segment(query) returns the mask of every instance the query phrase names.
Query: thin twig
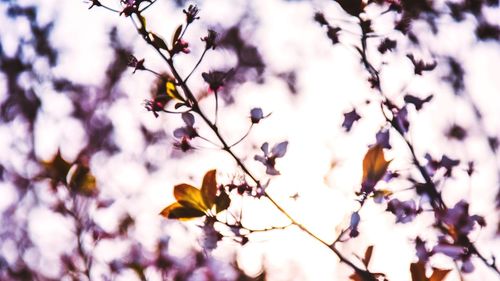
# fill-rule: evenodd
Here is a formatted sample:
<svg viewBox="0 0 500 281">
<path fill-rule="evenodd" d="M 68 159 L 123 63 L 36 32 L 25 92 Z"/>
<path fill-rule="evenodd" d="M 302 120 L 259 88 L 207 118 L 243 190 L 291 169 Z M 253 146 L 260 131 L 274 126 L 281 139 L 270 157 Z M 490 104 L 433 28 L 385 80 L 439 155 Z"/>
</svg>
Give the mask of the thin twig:
<svg viewBox="0 0 500 281">
<path fill-rule="evenodd" d="M 237 141 L 231 145 L 229 147 L 231 148 L 235 146 L 245 139 L 249 134 L 250 133 L 252 128 L 253 128 L 254 123 L 251 123 L 250 127 L 249 128 L 245 134 Z"/>
<path fill-rule="evenodd" d="M 206 49 L 204 49 L 204 50 L 198 61 L 191 71 L 186 77 L 183 82 L 186 83 L 187 83 L 187 81 L 194 72 L 198 67 L 201 63 L 204 57 L 208 50 Z"/>
</svg>

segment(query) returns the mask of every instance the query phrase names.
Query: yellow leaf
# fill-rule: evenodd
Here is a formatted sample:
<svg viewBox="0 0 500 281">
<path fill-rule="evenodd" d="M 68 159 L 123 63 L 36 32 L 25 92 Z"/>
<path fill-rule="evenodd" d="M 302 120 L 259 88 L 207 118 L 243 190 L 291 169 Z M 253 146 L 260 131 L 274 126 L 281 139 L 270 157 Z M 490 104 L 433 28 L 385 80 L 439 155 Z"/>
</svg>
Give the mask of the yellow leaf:
<svg viewBox="0 0 500 281">
<path fill-rule="evenodd" d="M 95 177 L 92 174 L 89 168 L 85 166 L 79 164 L 75 164 L 70 170 L 67 175 L 68 179 L 68 185 L 71 191 L 78 193 L 85 196 L 91 196 L 96 195 L 97 191 L 97 186 Z"/>
<path fill-rule="evenodd" d="M 363 163 L 363 177 L 362 179 L 363 185 L 369 185 L 372 189 L 379 180 L 383 177 L 387 170 L 390 161 L 386 161 L 384 154 L 383 147 L 378 144 L 371 147 L 367 152 L 364 158 Z"/>
<path fill-rule="evenodd" d="M 166 87 L 166 94 L 170 97 L 177 100 L 183 100 L 179 93 L 178 92 L 174 82 L 169 80 L 170 81 L 167 81 L 165 85 Z"/>
<path fill-rule="evenodd" d="M 198 210 L 202 212 L 206 212 L 209 208 L 205 203 L 202 197 L 201 191 L 193 186 L 186 184 L 182 184 L 174 186 L 174 196 L 178 202 L 183 206 L 192 208 Z"/>
<path fill-rule="evenodd" d="M 202 187 L 201 188 L 201 192 L 202 198 L 206 206 L 210 209 L 212 208 L 215 202 L 217 190 L 216 175 L 216 170 L 209 170 L 205 175 L 203 179 Z"/>
<path fill-rule="evenodd" d="M 196 209 L 184 206 L 177 202 L 176 202 L 172 204 L 163 209 L 160 214 L 161 215 L 167 218 L 172 219 L 188 220 L 193 218 L 200 217 L 205 215 L 205 213 Z"/>
</svg>

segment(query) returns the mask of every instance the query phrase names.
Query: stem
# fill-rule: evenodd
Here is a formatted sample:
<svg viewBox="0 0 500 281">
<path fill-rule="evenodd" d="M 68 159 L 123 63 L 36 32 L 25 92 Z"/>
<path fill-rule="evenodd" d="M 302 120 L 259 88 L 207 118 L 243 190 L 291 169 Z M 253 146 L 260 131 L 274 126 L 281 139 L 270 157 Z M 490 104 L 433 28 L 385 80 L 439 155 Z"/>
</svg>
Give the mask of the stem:
<svg viewBox="0 0 500 281">
<path fill-rule="evenodd" d="M 246 133 L 237 141 L 231 145 L 230 144 L 230 148 L 234 147 L 235 146 L 245 139 L 249 134 L 250 133 L 252 128 L 253 128 L 254 123 L 252 123 Z"/>
<path fill-rule="evenodd" d="M 84 267 L 82 271 L 85 276 L 90 280 L 92 280 L 90 272 L 92 264 L 92 256 L 87 254 L 84 249 L 83 244 L 82 237 L 84 233 L 84 228 L 81 221 L 77 204 L 77 195 L 73 195 L 72 198 L 73 203 L 71 210 L 67 210 L 70 215 L 71 215 L 75 222 L 75 231 L 77 243 L 77 248 L 78 254 L 83 260 Z"/>
<path fill-rule="evenodd" d="M 162 78 L 162 76 L 157 72 L 151 69 L 147 68 L 144 69 L 144 70 L 149 72 L 160 78 Z"/>
<path fill-rule="evenodd" d="M 198 61 L 191 71 L 184 80 L 184 81 L 182 82 L 187 83 L 187 81 L 194 72 L 198 67 L 201 63 L 204 57 L 208 50 L 209 49 L 204 49 L 204 50 Z"/>
<path fill-rule="evenodd" d="M 143 8 L 139 10 L 139 13 L 141 13 L 147 9 L 154 4 L 157 0 L 152 0 L 148 5 Z"/>
<path fill-rule="evenodd" d="M 236 163 L 243 171 L 257 186 L 261 186 L 259 180 L 253 175 L 242 161 L 233 151 L 219 131 L 219 130 L 215 122 L 213 124 L 201 109 L 191 90 L 182 78 L 175 67 L 171 57 L 166 57 L 156 45 L 152 43 L 147 34 L 147 32 L 141 21 L 141 27 L 136 29 L 147 43 L 153 47 L 167 64 L 173 75 L 175 80 L 179 82 L 182 89 L 187 98 L 187 100 L 192 102 L 192 111 L 198 114 L 212 131 L 222 145 L 222 149 L 228 153 L 236 162 Z M 357 275 L 368 281 L 376 281 L 376 278 L 370 271 L 361 269 L 345 257 L 336 249 L 334 244 L 327 243 L 297 221 L 273 199 L 267 191 L 264 191 L 264 196 L 284 215 L 295 225 L 316 240 L 327 247 L 336 254 L 340 261 L 346 264 L 354 270 Z"/>
<path fill-rule="evenodd" d="M 215 127 L 217 125 L 218 113 L 218 106 L 219 108 L 218 101 L 218 91 L 216 90 L 214 91 L 215 103 L 215 112 L 214 123 Z"/>
</svg>

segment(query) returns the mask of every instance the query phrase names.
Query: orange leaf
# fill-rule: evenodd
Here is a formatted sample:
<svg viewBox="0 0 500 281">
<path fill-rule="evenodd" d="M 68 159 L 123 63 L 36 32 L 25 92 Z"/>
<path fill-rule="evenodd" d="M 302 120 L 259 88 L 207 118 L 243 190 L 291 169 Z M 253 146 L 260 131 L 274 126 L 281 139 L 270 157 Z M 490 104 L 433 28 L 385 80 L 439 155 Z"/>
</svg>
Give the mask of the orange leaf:
<svg viewBox="0 0 500 281">
<path fill-rule="evenodd" d="M 184 206 L 204 212 L 208 210 L 208 208 L 204 202 L 200 190 L 190 185 L 186 184 L 179 184 L 174 187 L 174 196 L 179 203 Z"/>
<path fill-rule="evenodd" d="M 364 265 L 365 265 L 367 268 L 369 264 L 372 256 L 374 246 L 372 245 L 366 249 L 363 260 L 362 260 Z"/>
<path fill-rule="evenodd" d="M 172 204 L 163 209 L 160 214 L 161 215 L 167 218 L 172 219 L 188 220 L 193 218 L 200 217 L 205 215 L 205 213 L 196 209 L 189 207 L 184 206 L 177 202 L 176 202 Z"/>
<path fill-rule="evenodd" d="M 349 276 L 350 280 L 353 281 L 363 281 L 363 278 L 359 275 L 357 273 L 353 273 L 353 274 Z"/>
<path fill-rule="evenodd" d="M 209 209 L 211 209 L 215 203 L 217 190 L 216 175 L 216 170 L 209 170 L 205 175 L 203 179 L 203 181 L 201 189 L 201 193 L 203 201 L 208 208 Z"/>
<path fill-rule="evenodd" d="M 383 177 L 387 170 L 390 161 L 386 161 L 384 154 L 383 147 L 378 144 L 371 147 L 367 152 L 363 160 L 363 184 L 369 184 L 373 186 Z"/>
<path fill-rule="evenodd" d="M 432 281 L 440 281 L 444 280 L 447 275 L 451 270 L 445 269 L 433 268 L 433 272 L 429 280 Z"/>
<path fill-rule="evenodd" d="M 425 264 L 421 262 L 417 262 L 419 263 L 413 263 L 410 265 L 410 269 L 412 278 L 412 281 L 429 281 L 425 274 Z"/>
</svg>

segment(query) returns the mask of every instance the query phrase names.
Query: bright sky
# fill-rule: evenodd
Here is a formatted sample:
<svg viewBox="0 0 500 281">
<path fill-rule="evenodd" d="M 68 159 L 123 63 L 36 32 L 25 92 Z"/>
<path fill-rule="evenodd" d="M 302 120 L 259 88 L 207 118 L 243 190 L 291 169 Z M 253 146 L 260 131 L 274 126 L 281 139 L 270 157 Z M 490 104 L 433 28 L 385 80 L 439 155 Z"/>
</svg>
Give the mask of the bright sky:
<svg viewBox="0 0 500 281">
<path fill-rule="evenodd" d="M 221 109 L 219 126 L 227 140 L 237 140 L 246 130 L 250 108 L 257 107 L 273 114 L 254 129 L 248 139 L 235 148 L 254 173 L 265 179 L 264 168 L 252 159 L 263 142 L 275 143 L 285 140 L 290 142 L 287 155 L 276 164 L 282 175 L 272 179 L 269 191 L 294 217 L 327 241 L 333 241 L 339 228 L 347 227 L 349 215 L 356 206 L 353 192 L 359 188 L 363 155 L 383 121 L 377 106 L 363 106 L 365 98 L 375 99 L 370 94 L 355 50 L 350 47 L 353 37 L 344 33 L 340 40 L 345 43 L 333 47 L 322 29 L 312 19 L 314 12 L 323 11 L 332 22 L 350 21 L 333 1 L 300 1 L 260 0 L 256 1 L 215 0 L 199 3 L 202 20 L 187 32 L 186 38 L 192 46 L 192 54 L 179 59 L 178 66 L 186 74 L 198 58 L 202 45 L 198 41 L 205 33 L 206 27 L 230 27 L 246 13 L 253 15 L 244 25 L 244 36 L 258 46 L 268 66 L 268 75 L 297 69 L 299 95 L 291 97 L 283 81 L 272 77 L 262 85 L 249 81 L 235 90 L 236 104 Z M 196 239 L 194 235 L 167 230 L 158 212 L 173 201 L 172 187 L 182 181 L 198 186 L 205 171 L 217 167 L 219 181 L 229 181 L 236 168 L 230 156 L 213 148 L 199 149 L 192 155 L 178 159 L 170 159 L 172 138 L 148 148 L 138 132 L 141 124 L 152 130 L 166 130 L 168 136 L 182 122 L 175 116 L 162 116 L 156 120 L 141 104 L 148 97 L 152 78 L 149 74 L 130 72 L 120 86 L 126 95 L 115 103 L 109 113 L 116 131 L 115 139 L 123 152 L 112 156 L 97 153 L 91 164 L 102 193 L 119 199 L 111 211 L 94 214 L 104 227 L 116 228 L 116 218 L 126 210 L 137 218 L 138 224 L 133 237 L 148 246 L 167 231 L 173 234 L 179 252 Z M 411 80 L 412 66 L 402 53 L 386 56 L 389 64 L 384 72 L 386 92 L 394 99 L 403 85 L 412 80 L 407 92 L 423 95 L 435 93 L 435 99 L 417 116 L 411 112 L 412 124 L 411 135 L 421 156 L 429 151 L 437 157 L 444 152 L 466 161 L 476 160 L 479 173 L 470 182 L 460 174 L 444 192 L 451 205 L 462 197 L 471 198 L 471 212 L 485 215 L 490 226 L 475 234 L 478 245 L 486 251 L 500 248 L 498 239 L 494 240 L 495 225 L 498 217 L 494 212 L 495 178 L 494 161 L 480 138 L 469 108 L 454 97 L 449 88 L 431 75 Z M 52 39 L 63 51 L 60 63 L 53 73 L 81 82 L 99 84 L 110 54 L 106 36 L 110 24 L 118 25 L 120 37 L 135 49 L 138 57 L 145 57 L 147 65 L 159 71 L 165 67 L 155 53 L 141 42 L 129 20 L 100 9 L 87 10 L 88 4 L 82 1 L 31 0 L 22 2 L 42 3 L 42 20 L 58 17 Z M 249 273 L 258 272 L 262 254 L 270 271 L 270 280 L 334 280 L 342 270 L 333 254 L 295 228 L 261 237 L 238 251 L 241 264 Z M 450 22 L 436 40 L 429 35 L 433 51 L 444 54 L 449 53 L 463 59 L 469 71 L 465 81 L 472 97 L 485 113 L 486 129 L 491 133 L 500 132 L 500 82 L 497 78 L 500 64 L 498 45 L 483 43 L 476 46 L 463 25 L 458 26 Z M 385 272 L 390 280 L 408 280 L 408 265 L 415 260 L 413 248 L 409 241 L 429 225 L 429 218 L 424 215 L 412 224 L 394 227 L 394 217 L 384 212 L 382 207 L 370 203 L 362 212 L 361 235 L 341 250 L 361 254 L 368 245 L 376 244 L 371 270 Z M 59 146 L 68 158 L 74 157 L 84 142 L 84 132 L 76 120 L 68 119 L 60 108 L 68 108 L 68 100 L 62 95 L 40 89 L 43 100 L 47 100 L 36 131 L 36 150 L 41 158 L 50 158 Z M 57 253 L 53 246 L 71 238 L 63 221 L 41 209 L 33 211 L 32 236 L 39 245 Z M 168 1 L 160 0 L 147 14 L 149 25 L 166 39 L 185 16 Z M 269 203 L 249 200 L 243 201 L 248 227 L 258 228 L 286 224 L 286 220 Z M 190 83 L 195 90 L 205 87 L 199 73 L 230 64 L 235 61 L 227 51 L 219 50 L 209 54 Z M 468 147 L 442 142 L 442 131 L 452 122 L 466 125 L 474 135 Z M 404 144 L 393 135 L 393 149 L 388 154 L 392 161 L 390 169 L 407 169 L 411 163 Z M 342 114 L 356 105 L 363 118 L 348 135 L 341 130 Z M 11 45 L 6 45 L 6 51 L 15 50 L 16 38 L 10 30 L 22 31 L 24 27 L 3 25 L 0 29 L 2 36 L 12 36 Z M 468 280 L 491 280 L 496 276 L 476 263 L 478 268 Z M 119 251 L 125 246 L 101 245 L 102 263 L 113 259 L 109 249 Z M 141 163 L 143 157 L 163 164 L 158 171 L 150 174 Z M 223 256 L 239 245 L 223 245 L 214 254 Z M 212 112 L 214 101 L 207 99 L 201 104 L 206 112 Z M 0 152 L 5 152 L 11 144 L 4 138 L 0 143 Z M 492 21 L 500 23 L 500 13 L 491 13 Z M 214 137 L 196 120 L 203 135 Z M 301 195 L 296 202 L 288 197 L 297 192 Z M 48 265 L 52 256 L 42 257 L 42 263 Z M 329 169 L 333 160 L 339 162 L 333 171 Z M 446 258 L 439 265 L 452 266 Z M 379 18 L 382 25 L 392 18 Z M 400 199 L 413 194 L 401 192 Z M 447 280 L 457 280 L 454 272 Z M 356 31 L 354 24 L 346 29 Z"/>
</svg>

